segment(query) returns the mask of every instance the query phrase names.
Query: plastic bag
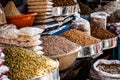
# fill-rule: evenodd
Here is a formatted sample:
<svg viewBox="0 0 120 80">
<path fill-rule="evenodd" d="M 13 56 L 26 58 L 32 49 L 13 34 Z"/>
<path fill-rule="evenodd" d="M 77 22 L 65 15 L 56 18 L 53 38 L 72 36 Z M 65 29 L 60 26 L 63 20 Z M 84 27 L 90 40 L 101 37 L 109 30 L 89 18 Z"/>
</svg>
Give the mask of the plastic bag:
<svg viewBox="0 0 120 80">
<path fill-rule="evenodd" d="M 90 18 L 90 22 L 94 24 L 95 22 L 95 24 L 98 23 L 96 24 L 103 26 L 106 30 L 106 26 L 107 18 L 108 14 L 105 12 L 101 11 L 99 12 L 95 12 L 90 15 L 91 19 Z"/>
<path fill-rule="evenodd" d="M 3 9 L 1 3 L 0 5 L 0 25 L 2 25 L 6 23 L 7 23 L 6 20 L 5 14 L 2 9 Z"/>
<path fill-rule="evenodd" d="M 86 20 L 82 18 L 78 18 L 72 22 L 72 29 L 76 29 L 86 33 L 89 35 L 90 35 L 90 23 Z"/>
<path fill-rule="evenodd" d="M 119 64 L 120 66 L 120 61 L 116 60 L 109 60 L 101 59 L 97 61 L 93 64 L 93 69 L 97 75 L 101 76 L 99 77 L 104 77 L 105 80 L 116 80 L 120 80 L 120 74 L 115 74 L 109 73 L 99 69 L 98 68 L 97 66 L 100 64 Z M 105 79 L 105 78 L 106 78 L 107 79 Z"/>
</svg>

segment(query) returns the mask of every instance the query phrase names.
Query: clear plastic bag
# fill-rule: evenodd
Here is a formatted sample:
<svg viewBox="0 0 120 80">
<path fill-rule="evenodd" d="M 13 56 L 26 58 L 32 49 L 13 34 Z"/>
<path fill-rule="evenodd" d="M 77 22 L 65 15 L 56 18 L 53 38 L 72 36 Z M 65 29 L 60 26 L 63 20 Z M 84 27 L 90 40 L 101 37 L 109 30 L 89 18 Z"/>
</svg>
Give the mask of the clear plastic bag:
<svg viewBox="0 0 120 80">
<path fill-rule="evenodd" d="M 3 8 L 1 4 L 0 5 L 0 25 L 2 25 L 6 23 L 7 23 L 4 11 L 3 12 Z"/>
<path fill-rule="evenodd" d="M 86 33 L 89 35 L 90 35 L 90 23 L 86 20 L 82 18 L 78 18 L 72 22 L 72 29 L 76 29 Z"/>
<path fill-rule="evenodd" d="M 98 12 L 95 12 L 90 15 L 91 18 L 90 21 L 93 25 L 94 23 L 102 26 L 106 29 L 106 25 L 107 19 L 108 14 L 106 12 L 102 11 Z"/>
</svg>

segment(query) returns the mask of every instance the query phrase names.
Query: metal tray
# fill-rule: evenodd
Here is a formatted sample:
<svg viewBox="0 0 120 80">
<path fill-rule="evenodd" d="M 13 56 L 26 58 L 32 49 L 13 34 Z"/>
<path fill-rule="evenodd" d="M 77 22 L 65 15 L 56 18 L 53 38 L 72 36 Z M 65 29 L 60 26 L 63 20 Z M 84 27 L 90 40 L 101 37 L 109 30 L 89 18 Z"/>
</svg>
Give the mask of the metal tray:
<svg viewBox="0 0 120 80">
<path fill-rule="evenodd" d="M 77 58 L 90 57 L 91 57 L 102 52 L 103 50 L 103 48 L 102 41 L 96 44 L 85 46 L 84 45 L 80 51 L 79 50 L 78 57 Z"/>
<path fill-rule="evenodd" d="M 56 69 L 51 72 L 46 74 L 42 76 L 39 76 L 35 78 L 29 79 L 27 80 L 60 80 L 59 71 L 59 65 Z"/>
<path fill-rule="evenodd" d="M 58 7 L 54 7 L 52 11 L 54 17 L 55 16 L 68 16 L 74 14 L 75 12 L 79 12 L 79 8 L 80 10 L 79 5 L 80 4 L 75 4 L 77 5 L 70 6 L 66 6 Z"/>
<path fill-rule="evenodd" d="M 117 37 L 113 38 L 111 38 L 109 39 L 103 40 L 103 50 L 114 48 L 117 46 Z"/>
</svg>

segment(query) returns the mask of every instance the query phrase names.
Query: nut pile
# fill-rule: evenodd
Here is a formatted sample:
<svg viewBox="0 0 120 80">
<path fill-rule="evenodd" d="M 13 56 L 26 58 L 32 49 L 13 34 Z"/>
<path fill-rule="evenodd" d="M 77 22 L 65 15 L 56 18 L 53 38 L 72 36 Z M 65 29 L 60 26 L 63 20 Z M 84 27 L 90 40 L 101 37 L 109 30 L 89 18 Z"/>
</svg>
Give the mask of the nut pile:
<svg viewBox="0 0 120 80">
<path fill-rule="evenodd" d="M 41 24 L 51 22 L 54 20 L 50 17 L 53 17 L 52 12 L 52 10 L 53 6 L 51 5 L 53 5 L 52 0 L 27 0 L 28 2 L 28 12 L 37 12 L 38 14 L 35 19 L 35 22 L 33 23 L 39 23 Z"/>
<path fill-rule="evenodd" d="M 68 54 L 72 52 L 81 48 L 80 45 L 77 44 L 68 40 L 68 39 L 58 36 L 45 36 L 41 38 L 43 39 L 42 40 L 43 42 L 41 46 L 43 47 L 43 51 L 44 51 L 46 56 L 53 56 L 65 54 Z"/>
<path fill-rule="evenodd" d="M 1 49 L 0 52 L 0 80 L 9 80 L 7 76 L 6 77 L 6 73 L 10 70 L 9 69 L 8 67 L 4 65 L 5 60 L 5 56 L 3 52 L 2 51 Z"/>
<path fill-rule="evenodd" d="M 115 36 L 116 35 L 107 30 L 102 27 L 101 25 L 91 24 L 91 35 L 99 39 L 103 40 L 111 38 L 114 38 Z"/>
<path fill-rule="evenodd" d="M 44 32 L 43 31 L 43 29 L 32 27 L 28 27 L 22 28 L 18 30 L 15 25 L 5 25 L 1 27 L 0 30 L 0 43 L 1 47 L 5 47 L 14 46 L 24 47 L 32 50 L 38 53 L 39 54 L 43 54 L 42 50 L 41 52 L 42 48 L 43 47 L 39 46 L 42 42 L 40 39 L 39 41 L 40 37 L 40 33 Z"/>
<path fill-rule="evenodd" d="M 76 5 L 76 2 L 73 0 L 53 0 L 54 5 L 52 6 L 56 7 L 63 6 L 67 6 Z"/>
<path fill-rule="evenodd" d="M 85 46 L 98 43 L 99 41 L 100 43 L 100 40 L 91 36 L 90 36 L 87 34 L 78 30 L 72 29 L 70 30 L 65 32 L 61 34 L 61 36 L 66 38 L 72 41 L 81 45 L 81 46 Z"/>
<path fill-rule="evenodd" d="M 41 76 L 52 71 L 58 67 L 58 62 L 51 59 L 42 55 L 39 55 L 34 52 L 33 51 L 22 48 L 16 47 L 12 47 L 10 48 L 6 48 L 2 51 L 4 52 L 6 56 L 5 58 L 6 62 L 5 63 L 10 69 L 8 73 L 8 78 L 9 76 L 10 80 L 26 80 L 31 78 L 35 78 L 36 77 Z"/>
</svg>

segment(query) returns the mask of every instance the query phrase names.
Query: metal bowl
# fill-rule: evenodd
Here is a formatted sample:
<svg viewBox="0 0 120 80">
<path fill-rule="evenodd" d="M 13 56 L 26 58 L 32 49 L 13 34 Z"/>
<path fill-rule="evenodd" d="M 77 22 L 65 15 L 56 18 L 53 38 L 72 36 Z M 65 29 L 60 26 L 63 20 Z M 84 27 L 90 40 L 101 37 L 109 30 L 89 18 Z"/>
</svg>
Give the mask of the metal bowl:
<svg viewBox="0 0 120 80">
<path fill-rule="evenodd" d="M 77 58 L 89 57 L 93 57 L 92 56 L 100 53 L 104 50 L 103 49 L 102 41 L 96 44 L 85 46 L 83 46 L 81 50 L 79 52 Z"/>
<path fill-rule="evenodd" d="M 40 76 L 33 78 L 27 80 L 60 80 L 59 71 L 59 64 L 58 67 L 51 72 L 46 74 L 42 76 Z"/>
<path fill-rule="evenodd" d="M 76 5 L 70 6 L 64 6 L 58 7 L 54 7 L 52 11 L 54 17 L 55 16 L 68 16 L 74 14 L 74 13 L 79 11 L 79 5 L 77 3 Z"/>
<path fill-rule="evenodd" d="M 103 40 L 103 50 L 109 49 L 113 48 L 117 46 L 117 37 L 113 38 L 111 38 L 109 39 Z"/>
</svg>

